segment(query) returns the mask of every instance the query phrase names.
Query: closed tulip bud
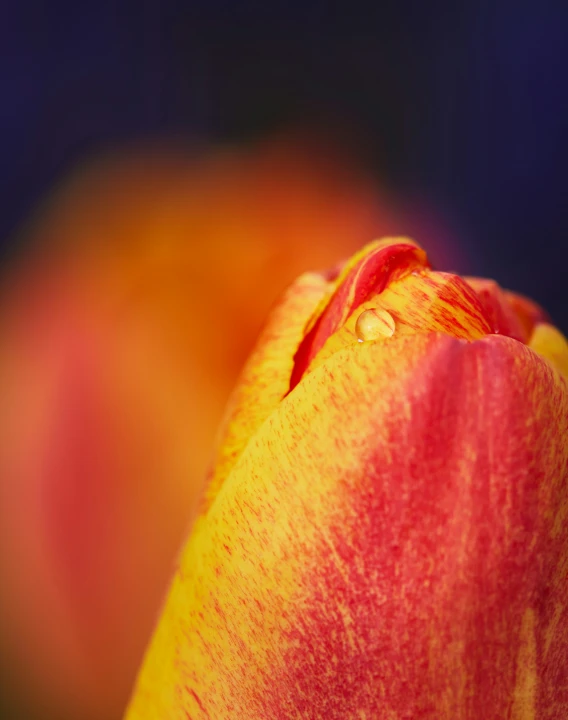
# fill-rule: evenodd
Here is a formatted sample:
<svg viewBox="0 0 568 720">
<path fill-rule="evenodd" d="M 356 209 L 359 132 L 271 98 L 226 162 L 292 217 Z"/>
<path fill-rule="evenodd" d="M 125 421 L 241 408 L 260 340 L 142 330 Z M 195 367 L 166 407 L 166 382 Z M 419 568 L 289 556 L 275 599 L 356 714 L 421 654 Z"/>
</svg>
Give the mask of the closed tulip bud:
<svg viewBox="0 0 568 720">
<path fill-rule="evenodd" d="M 368 245 L 337 273 L 302 275 L 275 309 L 233 395 L 198 519 L 184 549 L 127 713 L 128 720 L 166 718 L 265 720 L 269 718 L 348 719 L 521 720 L 568 717 L 568 586 L 565 579 L 568 560 L 568 344 L 535 303 L 502 290 L 495 282 L 432 271 L 422 249 L 407 239 L 388 239 Z"/>
</svg>

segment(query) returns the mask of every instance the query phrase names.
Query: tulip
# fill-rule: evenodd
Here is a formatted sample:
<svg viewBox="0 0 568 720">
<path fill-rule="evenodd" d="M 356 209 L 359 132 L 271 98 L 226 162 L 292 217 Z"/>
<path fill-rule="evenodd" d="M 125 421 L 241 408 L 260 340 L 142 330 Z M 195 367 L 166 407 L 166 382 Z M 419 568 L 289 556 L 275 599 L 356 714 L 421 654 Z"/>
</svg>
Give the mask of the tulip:
<svg viewBox="0 0 568 720">
<path fill-rule="evenodd" d="M 18 687 L 16 705 L 29 698 L 32 708 L 23 711 L 24 717 L 95 720 L 121 717 L 199 494 L 223 407 L 272 302 L 304 267 L 334 263 L 376 230 L 401 224 L 369 181 L 344 166 L 294 145 L 271 143 L 252 150 L 219 150 L 196 157 L 148 151 L 97 162 L 62 187 L 28 229 L 27 249 L 5 269 L 0 304 L 0 658 L 0 695 Z"/>
<path fill-rule="evenodd" d="M 167 718 L 264 720 L 268 718 L 344 719 L 520 720 L 568 717 L 568 587 L 565 576 L 568 565 L 568 343 L 534 302 L 503 290 L 495 282 L 432 271 L 423 250 L 409 239 L 388 239 L 368 245 L 337 272 L 301 275 L 275 308 L 232 396 L 199 514 L 185 546 L 126 714 L 128 720 Z"/>
</svg>

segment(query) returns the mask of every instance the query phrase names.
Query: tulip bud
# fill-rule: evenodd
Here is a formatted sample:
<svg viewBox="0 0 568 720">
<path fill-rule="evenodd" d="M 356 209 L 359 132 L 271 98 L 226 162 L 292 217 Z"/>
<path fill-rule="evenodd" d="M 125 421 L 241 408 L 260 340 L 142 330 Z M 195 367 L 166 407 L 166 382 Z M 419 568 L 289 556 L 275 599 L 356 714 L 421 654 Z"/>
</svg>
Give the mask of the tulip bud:
<svg viewBox="0 0 568 720">
<path fill-rule="evenodd" d="M 232 397 L 199 516 L 185 547 L 126 715 L 129 720 L 171 717 L 259 720 L 267 718 L 489 720 L 567 717 L 568 604 L 566 569 L 568 561 L 568 384 L 568 344 L 534 302 L 503 291 L 493 282 L 431 271 L 421 248 L 407 239 L 388 239 L 368 245 L 336 274 L 307 274 L 294 283 L 272 315 Z"/>
</svg>

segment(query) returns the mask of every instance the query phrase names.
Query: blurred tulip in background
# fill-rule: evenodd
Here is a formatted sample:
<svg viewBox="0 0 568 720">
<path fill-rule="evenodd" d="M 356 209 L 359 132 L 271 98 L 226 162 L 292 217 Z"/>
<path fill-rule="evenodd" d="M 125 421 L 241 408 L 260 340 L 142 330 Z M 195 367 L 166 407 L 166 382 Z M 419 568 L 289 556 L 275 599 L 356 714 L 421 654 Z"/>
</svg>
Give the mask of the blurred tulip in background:
<svg viewBox="0 0 568 720">
<path fill-rule="evenodd" d="M 113 719 L 121 715 L 173 566 L 177 550 L 191 519 L 224 402 L 274 300 L 288 283 L 304 269 L 332 266 L 367 240 L 380 235 L 413 231 L 419 221 L 422 237 L 429 236 L 424 215 L 397 207 L 393 199 L 340 159 L 300 143 L 272 142 L 256 148 L 184 154 L 171 149 L 134 151 L 90 164 L 51 197 L 23 233 L 22 249 L 3 270 L 0 324 L 0 649 L 5 697 L 27 717 Z M 461 259 L 431 223 L 428 245 L 451 266 Z"/>
</svg>

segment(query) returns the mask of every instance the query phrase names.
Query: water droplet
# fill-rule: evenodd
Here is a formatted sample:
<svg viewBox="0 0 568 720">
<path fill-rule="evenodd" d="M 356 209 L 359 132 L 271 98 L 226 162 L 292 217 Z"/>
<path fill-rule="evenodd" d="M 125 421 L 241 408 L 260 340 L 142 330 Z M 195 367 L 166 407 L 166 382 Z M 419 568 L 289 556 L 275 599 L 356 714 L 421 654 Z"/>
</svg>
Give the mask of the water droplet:
<svg viewBox="0 0 568 720">
<path fill-rule="evenodd" d="M 395 323 L 393 317 L 385 310 L 378 308 L 372 308 L 361 313 L 357 320 L 355 330 L 359 342 L 374 340 L 383 337 L 390 337 L 394 334 L 395 328 Z"/>
</svg>

